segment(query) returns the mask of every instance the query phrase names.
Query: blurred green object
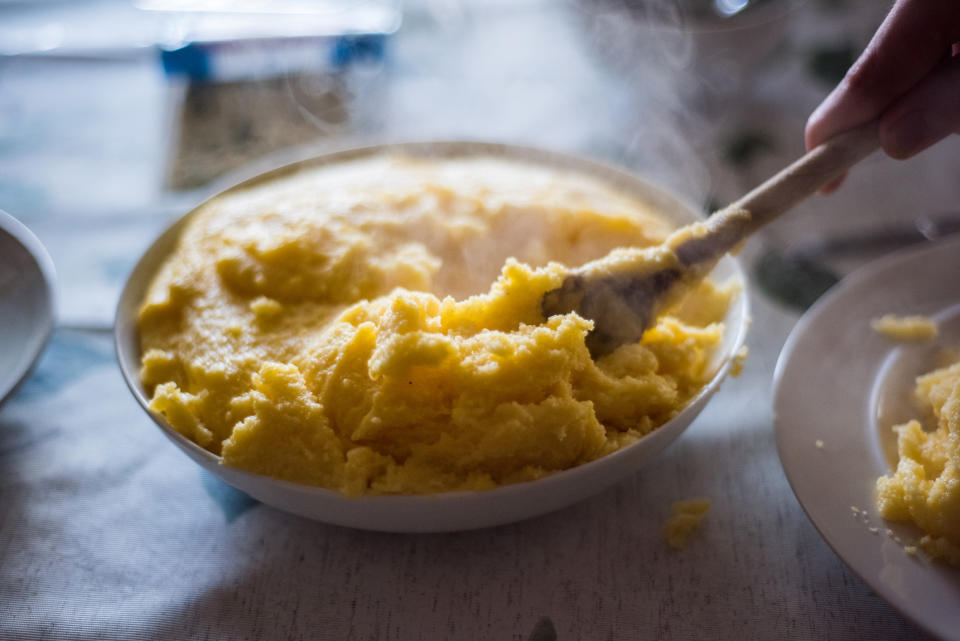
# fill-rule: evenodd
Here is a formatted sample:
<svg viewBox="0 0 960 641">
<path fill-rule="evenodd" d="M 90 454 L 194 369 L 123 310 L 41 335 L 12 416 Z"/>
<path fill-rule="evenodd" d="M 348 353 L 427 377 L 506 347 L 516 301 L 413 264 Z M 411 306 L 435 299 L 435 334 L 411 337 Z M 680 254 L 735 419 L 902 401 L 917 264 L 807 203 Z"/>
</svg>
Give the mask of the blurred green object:
<svg viewBox="0 0 960 641">
<path fill-rule="evenodd" d="M 753 265 L 753 275 L 761 290 L 771 298 L 797 310 L 805 310 L 841 278 L 822 263 L 821 260 L 840 257 L 870 259 L 919 243 L 931 242 L 960 233 L 960 216 L 956 212 L 935 215 L 925 215 L 899 225 L 871 228 L 854 232 L 815 239 L 788 250 L 769 248 Z"/>
<path fill-rule="evenodd" d="M 775 247 L 767 250 L 753 265 L 753 276 L 760 289 L 770 298 L 793 309 L 804 311 L 814 304 L 824 293 L 840 280 L 839 276 L 816 261 L 783 251 Z"/>
<path fill-rule="evenodd" d="M 858 50 L 851 42 L 843 42 L 835 45 L 824 46 L 814 50 L 808 61 L 808 69 L 812 76 L 831 87 L 840 82 L 857 58 Z"/>
<path fill-rule="evenodd" d="M 776 146 L 772 137 L 767 133 L 757 130 L 744 130 L 730 137 L 724 145 L 724 159 L 734 167 L 741 168 L 747 166 L 758 154 L 774 150 Z"/>
</svg>

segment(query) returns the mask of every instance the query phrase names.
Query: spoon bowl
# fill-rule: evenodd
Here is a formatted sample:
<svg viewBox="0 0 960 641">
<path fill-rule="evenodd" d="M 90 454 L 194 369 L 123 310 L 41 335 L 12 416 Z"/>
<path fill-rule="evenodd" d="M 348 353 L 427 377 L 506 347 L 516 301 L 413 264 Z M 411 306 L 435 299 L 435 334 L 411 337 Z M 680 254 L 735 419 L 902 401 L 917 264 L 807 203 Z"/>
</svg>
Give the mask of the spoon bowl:
<svg viewBox="0 0 960 641">
<path fill-rule="evenodd" d="M 835 136 L 812 150 L 729 206 L 715 212 L 704 221 L 689 225 L 675 232 L 658 247 L 630 251 L 615 258 L 611 255 L 585 264 L 568 275 L 561 287 L 545 294 L 541 306 L 545 317 L 574 311 L 594 321 L 594 327 L 587 339 L 587 345 L 595 359 L 623 345 L 637 342 L 654 323 L 658 315 L 683 294 L 686 288 L 707 276 L 721 257 L 746 240 L 748 236 L 838 177 L 879 148 L 878 125 L 875 120 Z"/>
</svg>

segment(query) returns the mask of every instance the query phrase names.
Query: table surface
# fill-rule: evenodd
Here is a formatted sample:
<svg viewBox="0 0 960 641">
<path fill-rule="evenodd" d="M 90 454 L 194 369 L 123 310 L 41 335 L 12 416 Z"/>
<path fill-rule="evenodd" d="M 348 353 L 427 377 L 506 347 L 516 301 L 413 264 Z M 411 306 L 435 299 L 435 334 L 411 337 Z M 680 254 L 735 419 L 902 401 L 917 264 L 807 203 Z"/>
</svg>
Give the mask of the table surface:
<svg viewBox="0 0 960 641">
<path fill-rule="evenodd" d="M 112 352 L 110 325 L 118 290 L 140 252 L 199 192 L 173 192 L 164 187 L 177 151 L 177 95 L 153 59 L 85 60 L 0 57 L 0 205 L 31 227 L 51 252 L 58 271 L 58 328 L 32 376 L 0 410 L 0 639 L 584 639 L 921 639 L 926 637 L 850 572 L 810 525 L 786 482 L 773 437 L 772 376 L 778 353 L 801 312 L 773 302 L 754 286 L 750 354 L 741 377 L 729 380 L 691 428 L 658 458 L 612 489 L 560 512 L 495 529 L 440 535 L 395 535 L 357 531 L 311 522 L 259 504 L 199 469 L 164 439 L 126 390 Z M 403 28 L 392 38 L 387 62 L 349 79 L 345 112 L 329 123 L 324 113 L 310 113 L 319 146 L 345 146 L 362 139 L 477 138 L 532 144 L 589 155 L 640 171 L 704 206 L 732 199 L 802 151 L 802 123 L 882 19 L 883 3 L 825 0 L 802 2 L 786 21 L 770 26 L 774 47 L 760 55 L 729 53 L 707 63 L 684 42 L 661 42 L 640 31 L 609 2 L 469 2 L 425 0 L 406 4 Z M 960 147 L 954 138 L 903 164 L 876 155 L 855 171 L 837 195 L 812 199 L 747 244 L 740 257 L 748 268 L 766 248 L 958 209 Z M 659 532 L 673 501 L 702 495 L 714 501 L 704 527 L 682 552 L 666 547 Z M 843 273 L 865 258 L 831 265 Z"/>
</svg>

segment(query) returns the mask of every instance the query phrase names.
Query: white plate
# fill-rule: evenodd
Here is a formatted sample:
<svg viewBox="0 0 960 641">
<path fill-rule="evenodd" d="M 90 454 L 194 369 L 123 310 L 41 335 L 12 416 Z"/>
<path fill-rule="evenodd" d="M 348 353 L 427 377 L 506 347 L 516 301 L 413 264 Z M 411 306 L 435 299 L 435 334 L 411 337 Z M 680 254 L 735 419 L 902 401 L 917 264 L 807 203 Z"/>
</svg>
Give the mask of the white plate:
<svg viewBox="0 0 960 641">
<path fill-rule="evenodd" d="M 122 373 L 134 396 L 164 434 L 194 461 L 233 486 L 274 507 L 325 522 L 365 529 L 399 532 L 433 532 L 463 530 L 499 525 L 543 514 L 577 502 L 630 475 L 679 436 L 706 405 L 730 369 L 733 355 L 743 345 L 749 313 L 746 294 L 739 296 L 726 316 L 723 344 L 714 355 L 715 376 L 677 416 L 633 444 L 597 460 L 536 480 L 497 488 L 483 492 L 453 492 L 430 496 L 373 496 L 349 498 L 330 490 L 285 482 L 221 465 L 219 458 L 172 429 L 160 415 L 150 412 L 148 399 L 139 379 L 140 351 L 136 327 L 137 310 L 156 271 L 172 251 L 189 214 L 159 237 L 142 257 L 124 287 L 118 307 L 115 326 L 116 350 Z M 491 156 L 521 160 L 543 166 L 581 172 L 598 178 L 653 205 L 659 211 L 679 224 L 695 222 L 700 216 L 688 205 L 635 175 L 575 157 L 534 149 L 491 143 L 467 142 L 439 142 L 381 145 L 328 154 L 288 165 L 242 182 L 238 187 L 301 169 L 387 153 L 432 157 Z M 721 282 L 731 278 L 744 286 L 743 272 L 735 259 L 724 257 L 713 274 Z"/>
<path fill-rule="evenodd" d="M 960 570 L 906 553 L 902 546 L 915 544 L 923 533 L 911 524 L 885 523 L 874 506 L 874 481 L 895 466 L 896 448 L 891 426 L 920 413 L 909 404 L 915 376 L 936 366 L 934 357 L 943 347 L 960 346 L 960 238 L 889 256 L 848 276 L 802 318 L 788 339 L 776 367 L 774 404 L 777 445 L 784 470 L 801 505 L 829 545 L 874 591 L 928 632 L 943 639 L 960 640 Z M 933 315 L 940 322 L 941 336 L 935 341 L 911 343 L 887 340 L 869 328 L 871 319 L 888 313 Z M 867 514 L 853 512 L 852 507 L 865 510 Z"/>
<path fill-rule="evenodd" d="M 39 240 L 20 222 L 5 212 L 0 211 L 0 404 L 6 399 L 26 377 L 42 351 L 52 331 L 54 322 L 54 303 L 53 292 L 54 270 L 52 261 Z"/>
</svg>

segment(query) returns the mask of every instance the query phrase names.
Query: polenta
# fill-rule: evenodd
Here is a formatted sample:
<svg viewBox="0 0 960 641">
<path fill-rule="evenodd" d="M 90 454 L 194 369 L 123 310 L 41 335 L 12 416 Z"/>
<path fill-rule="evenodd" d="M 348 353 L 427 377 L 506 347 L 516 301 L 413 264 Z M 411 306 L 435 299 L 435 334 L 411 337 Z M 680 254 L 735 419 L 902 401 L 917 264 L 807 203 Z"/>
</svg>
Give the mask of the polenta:
<svg viewBox="0 0 960 641">
<path fill-rule="evenodd" d="M 663 537 L 670 547 L 678 550 L 686 547 L 689 537 L 702 526 L 702 521 L 711 509 L 712 503 L 710 499 L 704 498 L 698 498 L 674 502 L 671 507 L 671 515 L 664 524 L 662 530 Z"/>
<path fill-rule="evenodd" d="M 220 457 L 224 465 L 351 495 L 479 490 L 534 479 L 596 459 L 633 442 L 676 415 L 711 377 L 710 356 L 722 339 L 722 321 L 736 288 L 702 282 L 640 340 L 594 362 L 584 343 L 593 323 L 573 313 L 544 318 L 539 304 L 544 293 L 559 286 L 570 267 L 601 258 L 619 247 L 650 248 L 669 236 L 672 225 L 645 204 L 585 175 L 491 158 L 424 160 L 383 156 L 303 170 L 224 193 L 193 213 L 175 249 L 153 281 L 137 317 L 143 358 L 140 378 L 151 397 L 150 407 L 179 432 Z"/>
<path fill-rule="evenodd" d="M 921 341 L 936 338 L 938 334 L 938 327 L 934 319 L 920 315 L 902 316 L 888 314 L 871 321 L 871 326 L 875 331 L 892 340 L 909 341 Z"/>
<path fill-rule="evenodd" d="M 926 533 L 920 542 L 923 549 L 934 558 L 941 558 L 955 565 L 960 565 L 960 361 L 950 366 L 938 369 L 917 379 L 916 396 L 922 404 L 931 409 L 936 422 L 936 430 L 926 432 L 918 419 L 894 428 L 897 433 L 899 460 L 895 472 L 877 480 L 877 503 L 882 517 L 895 521 L 912 521 Z"/>
</svg>

